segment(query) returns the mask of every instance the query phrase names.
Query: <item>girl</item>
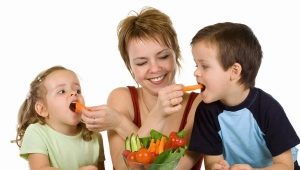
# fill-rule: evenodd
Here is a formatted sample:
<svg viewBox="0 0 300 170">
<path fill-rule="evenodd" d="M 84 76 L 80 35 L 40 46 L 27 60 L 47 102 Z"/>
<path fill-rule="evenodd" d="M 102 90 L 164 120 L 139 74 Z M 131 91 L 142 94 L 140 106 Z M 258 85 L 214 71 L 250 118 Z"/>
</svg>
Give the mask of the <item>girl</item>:
<svg viewBox="0 0 300 170">
<path fill-rule="evenodd" d="M 100 133 L 91 132 L 86 129 L 85 124 L 81 122 L 81 114 L 73 112 L 70 108 L 70 104 L 77 101 L 84 102 L 79 81 L 75 73 L 72 71 L 60 66 L 54 66 L 42 72 L 35 78 L 31 84 L 29 94 L 19 110 L 16 142 L 20 149 L 20 155 L 29 161 L 29 165 L 31 170 L 54 169 L 70 169 L 91 170 L 104 169 L 104 154 L 102 137 Z"/>
</svg>

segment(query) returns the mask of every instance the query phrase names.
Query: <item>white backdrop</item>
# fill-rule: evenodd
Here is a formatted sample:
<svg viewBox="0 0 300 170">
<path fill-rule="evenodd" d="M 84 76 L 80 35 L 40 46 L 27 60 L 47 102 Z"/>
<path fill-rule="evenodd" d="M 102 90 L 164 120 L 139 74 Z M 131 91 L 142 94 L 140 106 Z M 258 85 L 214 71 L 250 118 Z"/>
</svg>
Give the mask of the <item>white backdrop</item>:
<svg viewBox="0 0 300 170">
<path fill-rule="evenodd" d="M 1 168 L 24 170 L 28 169 L 27 162 L 18 156 L 18 147 L 10 142 L 15 136 L 17 112 L 29 89 L 29 84 L 39 72 L 53 65 L 62 65 L 75 71 L 80 78 L 87 106 L 91 106 L 105 103 L 107 95 L 115 87 L 135 84 L 122 61 L 117 48 L 117 41 L 116 28 L 120 20 L 127 16 L 130 10 L 140 11 L 141 7 L 148 6 L 156 7 L 170 16 L 177 31 L 183 57 L 183 69 L 177 79 L 177 83 L 190 84 L 196 83 L 193 73 L 195 67 L 190 50 L 190 40 L 198 30 L 207 25 L 227 21 L 244 23 L 251 27 L 262 45 L 264 56 L 261 68 L 258 75 L 256 85 L 272 95 L 281 103 L 299 136 L 300 134 L 300 126 L 296 119 L 298 112 L 297 107 L 299 94 L 299 78 L 300 68 L 298 63 L 299 53 L 300 26 L 299 21 L 300 12 L 296 1 L 269 2 L 257 1 L 242 2 L 238 1 L 207 1 L 197 0 L 188 2 L 177 0 L 168 1 L 164 0 L 111 0 L 104 3 L 100 1 L 56 0 L 47 1 L 41 0 L 28 0 L 24 1 L 8 0 L 1 0 L 0 5 L 0 55 L 1 61 L 0 73 L 1 81 L 0 86 L 2 91 L 1 102 L 0 147 L 2 154 Z M 112 169 L 107 140 L 106 132 L 102 132 L 104 139 L 107 169 Z"/>
</svg>

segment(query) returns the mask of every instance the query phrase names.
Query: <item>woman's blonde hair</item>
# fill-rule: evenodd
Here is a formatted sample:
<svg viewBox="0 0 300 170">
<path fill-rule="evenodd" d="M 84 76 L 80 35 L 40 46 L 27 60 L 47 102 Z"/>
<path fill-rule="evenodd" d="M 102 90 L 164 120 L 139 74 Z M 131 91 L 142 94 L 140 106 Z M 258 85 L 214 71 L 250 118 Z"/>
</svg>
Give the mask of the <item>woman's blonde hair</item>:
<svg viewBox="0 0 300 170">
<path fill-rule="evenodd" d="M 132 74 L 129 57 L 127 49 L 129 42 L 134 39 L 142 39 L 144 38 L 149 39 L 153 39 L 160 43 L 164 43 L 168 47 L 173 50 L 175 54 L 177 67 L 181 68 L 180 62 L 181 58 L 180 50 L 178 42 L 177 35 L 173 27 L 172 22 L 168 16 L 160 11 L 156 9 L 151 7 L 147 7 L 142 10 L 139 14 L 133 11 L 135 15 L 129 16 L 124 19 L 119 23 L 118 28 L 118 47 L 123 60 L 127 68 L 130 72 Z"/>
</svg>

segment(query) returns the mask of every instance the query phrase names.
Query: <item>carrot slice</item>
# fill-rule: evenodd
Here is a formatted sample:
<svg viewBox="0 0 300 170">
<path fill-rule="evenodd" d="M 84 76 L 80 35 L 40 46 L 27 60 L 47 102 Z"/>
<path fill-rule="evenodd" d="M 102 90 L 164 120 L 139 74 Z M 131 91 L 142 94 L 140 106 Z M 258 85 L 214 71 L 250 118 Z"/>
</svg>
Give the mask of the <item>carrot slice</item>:
<svg viewBox="0 0 300 170">
<path fill-rule="evenodd" d="M 82 110 L 83 109 L 86 107 L 81 103 L 77 101 L 78 102 L 72 103 L 70 105 L 70 109 L 75 112 L 78 113 L 80 113 Z"/>
<path fill-rule="evenodd" d="M 158 148 L 158 154 L 162 153 L 164 151 L 165 145 L 167 141 L 165 136 L 162 136 L 160 140 L 160 142 Z"/>
<path fill-rule="evenodd" d="M 159 154 L 159 149 L 160 139 L 157 139 L 155 145 L 156 145 L 155 148 L 155 153 L 158 154 Z"/>
<path fill-rule="evenodd" d="M 196 85 L 184 86 L 182 90 L 185 92 L 194 90 L 198 89 L 202 89 L 205 87 L 203 85 L 199 84 Z"/>
<path fill-rule="evenodd" d="M 151 152 L 155 153 L 156 147 L 155 140 L 153 139 L 152 138 L 149 146 L 148 151 Z"/>
<path fill-rule="evenodd" d="M 86 107 L 81 103 L 80 102 L 76 102 L 76 107 L 75 111 L 76 113 L 80 113 L 82 110 L 83 109 Z"/>
</svg>

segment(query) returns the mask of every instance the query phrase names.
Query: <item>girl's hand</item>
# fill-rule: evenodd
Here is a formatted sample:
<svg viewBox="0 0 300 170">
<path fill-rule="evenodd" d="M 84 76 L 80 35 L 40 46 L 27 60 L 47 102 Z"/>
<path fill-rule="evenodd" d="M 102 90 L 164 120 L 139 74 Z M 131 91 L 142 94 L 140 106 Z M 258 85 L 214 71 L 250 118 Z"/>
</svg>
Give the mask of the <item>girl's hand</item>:
<svg viewBox="0 0 300 170">
<path fill-rule="evenodd" d="M 92 165 L 87 165 L 89 166 L 84 166 L 79 168 L 79 170 L 98 170 L 98 168 L 96 166 Z"/>
<path fill-rule="evenodd" d="M 212 170 L 231 170 L 229 165 L 227 161 L 223 160 L 219 161 L 218 163 L 214 163 L 212 166 Z"/>
<path fill-rule="evenodd" d="M 122 119 L 122 115 L 118 114 L 115 110 L 111 108 L 106 105 L 99 105 L 101 106 L 88 107 L 88 111 L 87 109 L 84 109 L 82 112 L 82 119 L 86 126 L 89 130 L 99 132 L 99 131 L 110 130 L 115 130 L 120 123 Z"/>
<path fill-rule="evenodd" d="M 182 108 L 182 106 L 181 102 L 183 101 L 183 97 L 184 93 L 182 90 L 183 86 L 179 84 L 172 84 L 174 85 L 170 85 L 162 89 L 158 92 L 158 99 L 156 104 L 154 108 L 152 108 L 157 110 L 156 114 L 157 113 L 166 113 L 165 116 L 174 113 L 178 111 Z"/>
</svg>

